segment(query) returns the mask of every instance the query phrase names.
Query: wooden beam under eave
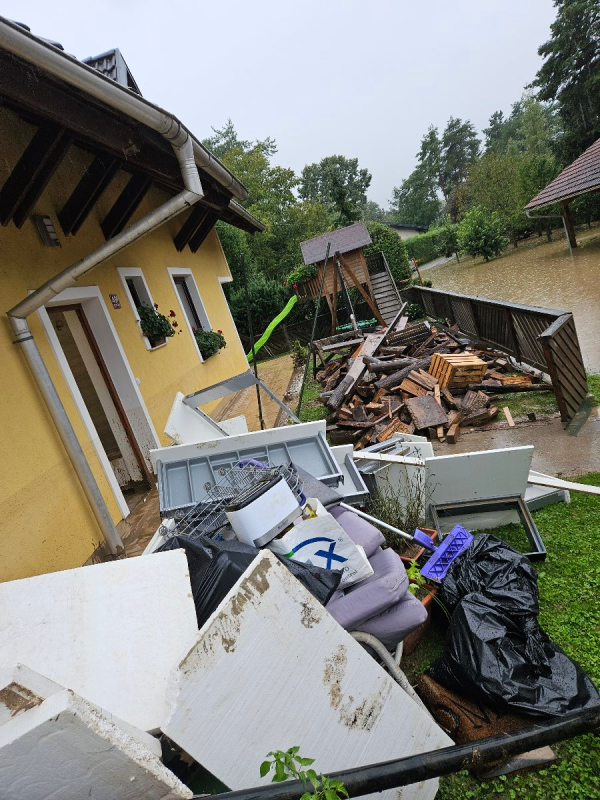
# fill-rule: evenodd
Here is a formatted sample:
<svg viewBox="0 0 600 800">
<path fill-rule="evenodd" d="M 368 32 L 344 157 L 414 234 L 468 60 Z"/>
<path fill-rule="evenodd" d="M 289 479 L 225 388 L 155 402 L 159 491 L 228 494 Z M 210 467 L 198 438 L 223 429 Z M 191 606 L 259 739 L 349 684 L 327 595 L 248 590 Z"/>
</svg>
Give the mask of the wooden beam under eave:
<svg viewBox="0 0 600 800">
<path fill-rule="evenodd" d="M 218 218 L 218 214 L 212 211 L 208 211 L 205 217 L 196 230 L 190 239 L 189 244 L 190 248 L 193 253 L 196 253 L 214 226 Z"/>
<path fill-rule="evenodd" d="M 196 205 L 191 211 L 178 232 L 173 239 L 175 247 L 178 252 L 182 252 L 209 212 L 204 206 Z"/>
<path fill-rule="evenodd" d="M 119 166 L 118 160 L 111 156 L 103 155 L 95 157 L 61 210 L 57 215 L 64 234 L 76 234 L 87 218 L 93 207 L 118 170 Z"/>
<path fill-rule="evenodd" d="M 577 242 L 573 222 L 569 206 L 569 201 L 561 201 L 561 212 L 569 246 L 571 250 L 577 248 Z"/>
<path fill-rule="evenodd" d="M 149 190 L 152 184 L 151 178 L 141 173 L 135 173 L 130 179 L 102 222 L 101 227 L 106 241 L 112 238 L 123 230 Z"/>
<path fill-rule="evenodd" d="M 22 227 L 62 160 L 70 143 L 70 139 L 65 130 L 59 126 L 52 124 L 44 124 L 39 127 L 6 181 L 0 193 L 0 223 L 5 226 L 12 220 L 18 228 Z"/>
</svg>

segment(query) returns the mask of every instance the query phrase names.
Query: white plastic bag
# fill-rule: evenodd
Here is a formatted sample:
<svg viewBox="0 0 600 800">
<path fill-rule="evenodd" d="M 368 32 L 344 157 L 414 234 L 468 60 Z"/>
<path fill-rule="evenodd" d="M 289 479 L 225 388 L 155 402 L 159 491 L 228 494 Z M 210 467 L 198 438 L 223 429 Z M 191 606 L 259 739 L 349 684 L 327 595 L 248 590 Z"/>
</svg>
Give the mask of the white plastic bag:
<svg viewBox="0 0 600 800">
<path fill-rule="evenodd" d="M 373 570 L 363 550 L 355 544 L 332 516 L 316 498 L 309 498 L 307 502 L 308 511 L 312 516 L 297 523 L 282 536 L 271 541 L 268 546 L 272 552 L 288 557 L 294 560 L 332 570 L 342 570 L 342 577 L 339 588 L 345 588 L 366 578 L 373 574 Z"/>
</svg>

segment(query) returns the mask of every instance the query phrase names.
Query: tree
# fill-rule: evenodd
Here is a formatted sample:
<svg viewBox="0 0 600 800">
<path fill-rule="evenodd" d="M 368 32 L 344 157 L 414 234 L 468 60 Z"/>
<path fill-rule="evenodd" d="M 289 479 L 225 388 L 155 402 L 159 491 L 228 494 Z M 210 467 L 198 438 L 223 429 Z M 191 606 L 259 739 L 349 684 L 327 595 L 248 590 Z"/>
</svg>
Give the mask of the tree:
<svg viewBox="0 0 600 800">
<path fill-rule="evenodd" d="M 340 155 L 325 157 L 320 162 L 307 165 L 302 170 L 299 189 L 301 199 L 314 203 L 323 203 L 331 212 L 340 226 L 348 225 L 360 219 L 364 207 L 367 201 L 366 192 L 371 182 L 371 175 L 366 168 L 360 169 L 356 158 L 350 159 Z"/>
<path fill-rule="evenodd" d="M 390 202 L 390 214 L 394 221 L 405 223 L 412 223 L 423 226 L 428 227 L 436 220 L 439 214 L 441 204 L 438 196 L 436 179 L 428 174 L 420 164 L 407 179 L 403 180 L 400 186 L 393 189 L 393 196 Z"/>
<path fill-rule="evenodd" d="M 524 207 L 530 198 L 524 195 L 520 169 L 523 156 L 513 147 L 509 153 L 487 153 L 471 169 L 467 184 L 467 188 L 471 202 L 476 206 L 484 208 L 489 212 L 496 212 L 512 243 L 516 248 L 519 235 L 530 226 L 524 212 Z"/>
<path fill-rule="evenodd" d="M 363 250 L 365 257 L 378 252 L 383 252 L 394 280 L 398 283 L 404 282 L 411 277 L 411 273 L 408 256 L 404 242 L 393 229 L 378 222 L 368 222 L 367 228 L 374 243 L 366 246 Z"/>
<path fill-rule="evenodd" d="M 453 188 L 465 181 L 470 167 L 476 160 L 479 154 L 480 143 L 474 127 L 470 121 L 463 121 L 458 118 L 450 117 L 443 134 L 441 143 L 442 149 L 441 158 L 440 185 L 445 199 L 448 199 Z"/>
<path fill-rule="evenodd" d="M 458 241 L 459 249 L 473 256 L 482 255 L 487 263 L 493 257 L 498 255 L 506 245 L 502 221 L 497 212 L 490 212 L 480 206 L 476 206 L 469 211 L 459 225 L 458 232 Z"/>
<path fill-rule="evenodd" d="M 505 133 L 506 120 L 502 111 L 495 111 L 490 117 L 488 128 L 482 129 L 485 136 L 485 149 L 486 153 L 502 152 L 505 147 Z"/>
<path fill-rule="evenodd" d="M 538 96 L 540 100 L 557 102 L 564 132 L 557 146 L 564 166 L 578 156 L 600 136 L 600 6 L 597 0 L 554 0 L 558 15 L 551 27 L 551 38 L 538 48 L 538 54 L 545 59 L 532 85 L 538 89 Z"/>
<path fill-rule="evenodd" d="M 383 222 L 386 218 L 386 211 L 374 201 L 368 200 L 365 204 L 362 211 L 362 217 L 363 221 L 376 221 Z"/>
<path fill-rule="evenodd" d="M 295 194 L 300 180 L 293 170 L 271 164 L 271 158 L 277 150 L 274 139 L 249 141 L 240 139 L 231 120 L 221 129 L 213 129 L 213 136 L 204 142 L 241 181 L 248 188 L 249 196 L 243 205 L 266 225 L 265 232 L 249 235 L 220 222 L 217 228 L 225 254 L 235 280 L 239 277 L 241 254 L 244 253 L 248 274 L 259 272 L 272 279 L 281 281 L 300 261 L 300 242 L 333 228 L 333 220 L 325 205 L 300 201 Z"/>
</svg>

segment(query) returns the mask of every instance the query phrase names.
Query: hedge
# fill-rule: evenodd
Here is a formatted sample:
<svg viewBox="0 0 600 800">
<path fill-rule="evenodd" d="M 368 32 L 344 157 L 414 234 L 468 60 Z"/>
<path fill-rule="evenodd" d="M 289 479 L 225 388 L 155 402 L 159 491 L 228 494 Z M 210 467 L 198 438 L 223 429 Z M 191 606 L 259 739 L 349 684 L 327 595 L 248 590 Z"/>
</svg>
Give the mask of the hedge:
<svg viewBox="0 0 600 800">
<path fill-rule="evenodd" d="M 403 240 L 409 257 L 417 260 L 419 264 L 424 264 L 429 262 L 444 255 L 444 238 L 441 229 L 435 229 L 405 240 Z"/>
</svg>

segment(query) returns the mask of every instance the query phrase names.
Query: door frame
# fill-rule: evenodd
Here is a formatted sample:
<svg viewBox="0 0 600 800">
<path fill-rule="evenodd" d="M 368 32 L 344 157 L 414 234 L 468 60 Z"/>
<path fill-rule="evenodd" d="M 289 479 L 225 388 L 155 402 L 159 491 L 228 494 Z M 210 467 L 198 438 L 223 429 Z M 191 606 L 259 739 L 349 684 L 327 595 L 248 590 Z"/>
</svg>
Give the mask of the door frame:
<svg viewBox="0 0 600 800">
<path fill-rule="evenodd" d="M 149 450 L 160 447 L 160 441 L 130 365 L 99 288 L 94 285 L 66 289 L 45 305 L 50 308 L 57 307 L 81 306 L 88 326 L 119 401 L 120 406 L 131 430 L 131 441 L 139 453 L 143 466 L 142 471 L 154 486 L 155 480 L 151 466 Z M 129 508 L 96 431 L 45 307 L 41 307 L 37 312 L 52 349 L 108 482 L 123 518 L 129 515 Z"/>
</svg>

